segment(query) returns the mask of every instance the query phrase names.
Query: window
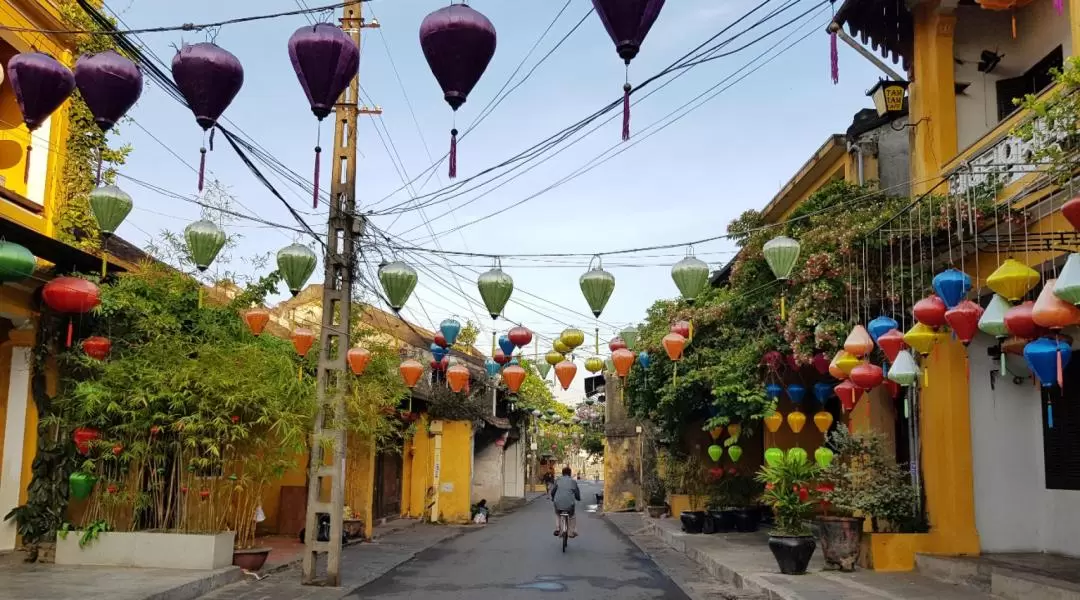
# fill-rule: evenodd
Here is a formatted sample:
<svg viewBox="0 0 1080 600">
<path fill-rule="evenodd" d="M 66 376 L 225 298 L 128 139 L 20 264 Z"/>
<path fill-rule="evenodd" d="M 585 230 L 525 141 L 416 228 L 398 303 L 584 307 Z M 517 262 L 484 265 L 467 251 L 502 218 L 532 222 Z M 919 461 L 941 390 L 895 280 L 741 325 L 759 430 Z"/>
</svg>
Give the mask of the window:
<svg viewBox="0 0 1080 600">
<path fill-rule="evenodd" d="M 1022 98 L 1027 94 L 1037 93 L 1050 86 L 1054 82 L 1050 72 L 1053 68 L 1061 69 L 1063 65 L 1063 47 L 1059 46 L 1037 63 L 1021 76 L 1000 80 L 996 83 L 997 89 L 998 119 L 1003 120 L 1019 108 L 1012 101 L 1017 98 Z"/>
<path fill-rule="evenodd" d="M 1080 490 L 1080 361 L 1073 360 L 1067 365 L 1064 372 L 1064 392 L 1055 387 L 1042 390 L 1042 412 L 1046 489 Z M 1048 427 L 1047 403 L 1052 403 L 1053 428 Z"/>
</svg>

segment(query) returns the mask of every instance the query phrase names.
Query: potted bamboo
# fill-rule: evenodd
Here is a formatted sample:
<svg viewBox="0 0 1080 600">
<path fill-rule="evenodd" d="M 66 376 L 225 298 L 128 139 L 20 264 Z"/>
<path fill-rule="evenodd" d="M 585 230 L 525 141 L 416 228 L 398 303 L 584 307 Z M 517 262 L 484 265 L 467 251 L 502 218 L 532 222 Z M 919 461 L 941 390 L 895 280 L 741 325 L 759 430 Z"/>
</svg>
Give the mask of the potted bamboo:
<svg viewBox="0 0 1080 600">
<path fill-rule="evenodd" d="M 807 461 L 804 453 L 790 453 L 772 464 L 763 466 L 757 474 L 757 480 L 765 485 L 763 500 L 774 509 L 775 521 L 769 540 L 769 545 L 782 574 L 804 574 L 817 545 L 807 521 L 815 508 L 811 500 L 810 487 L 819 474 L 817 466 Z"/>
</svg>

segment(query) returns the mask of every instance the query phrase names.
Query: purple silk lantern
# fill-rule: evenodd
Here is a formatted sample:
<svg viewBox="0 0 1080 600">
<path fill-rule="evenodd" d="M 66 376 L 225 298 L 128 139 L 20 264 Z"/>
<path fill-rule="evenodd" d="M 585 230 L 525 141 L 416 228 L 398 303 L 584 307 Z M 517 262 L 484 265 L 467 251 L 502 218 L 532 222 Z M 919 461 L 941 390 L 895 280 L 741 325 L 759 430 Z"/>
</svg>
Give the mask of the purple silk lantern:
<svg viewBox="0 0 1080 600">
<path fill-rule="evenodd" d="M 171 69 L 174 80 L 204 133 L 214 127 L 218 119 L 232 102 L 243 84 L 244 76 L 242 65 L 234 55 L 212 43 L 205 42 L 191 45 L 184 45 L 173 58 Z M 200 148 L 201 155 L 197 189 L 202 192 L 204 180 L 206 146 Z"/>
<path fill-rule="evenodd" d="M 627 67 L 627 78 L 624 84 L 622 140 L 627 141 L 630 136 L 630 96 L 632 87 L 628 80 L 628 70 L 630 62 L 636 57 L 645 38 L 658 17 L 666 0 L 593 0 L 593 5 L 613 42 L 619 55 L 624 61 Z"/>
<path fill-rule="evenodd" d="M 136 64 L 113 50 L 109 50 L 93 55 L 84 55 L 77 60 L 74 71 L 74 78 L 82 97 L 102 132 L 107 132 L 125 115 L 140 97 L 143 87 L 143 76 Z M 101 175 L 102 148 L 98 148 L 97 180 L 100 185 Z"/>
<path fill-rule="evenodd" d="M 455 112 L 466 100 L 468 95 L 484 73 L 496 49 L 496 33 L 492 24 L 484 15 L 464 4 L 450 4 L 427 15 L 421 25 L 419 34 L 421 47 L 431 70 L 443 91 L 446 101 Z M 457 173 L 457 128 L 452 128 L 451 133 L 451 143 L 449 157 L 449 178 L 455 178 Z"/>
<path fill-rule="evenodd" d="M 30 132 L 35 131 L 69 97 L 75 86 L 74 76 L 66 67 L 49 55 L 39 52 L 28 52 L 15 55 L 8 62 L 7 73 L 25 124 Z M 24 181 L 28 180 L 32 147 L 32 134 L 27 142 Z"/>
<path fill-rule="evenodd" d="M 288 51 L 291 63 L 311 107 L 313 113 L 320 122 L 331 112 L 335 104 L 346 88 L 357 74 L 359 65 L 359 48 L 352 38 L 339 27 L 328 23 L 318 23 L 313 26 L 304 26 L 297 30 L 288 40 Z M 313 197 L 313 208 L 318 208 L 321 147 L 318 140 L 315 149 L 315 163 Z"/>
</svg>

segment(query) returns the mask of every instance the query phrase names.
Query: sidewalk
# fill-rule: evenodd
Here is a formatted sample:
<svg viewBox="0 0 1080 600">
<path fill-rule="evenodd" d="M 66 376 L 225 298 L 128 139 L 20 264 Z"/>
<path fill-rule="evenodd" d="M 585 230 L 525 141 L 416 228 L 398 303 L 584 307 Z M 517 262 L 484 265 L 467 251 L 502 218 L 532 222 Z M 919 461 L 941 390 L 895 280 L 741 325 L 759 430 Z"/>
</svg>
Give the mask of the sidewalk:
<svg viewBox="0 0 1080 600">
<path fill-rule="evenodd" d="M 994 596 L 939 581 L 916 573 L 877 573 L 861 569 L 851 574 L 823 570 L 823 560 L 820 548 L 816 551 L 807 573 L 800 576 L 781 575 L 767 544 L 768 533 L 696 535 L 682 533 L 679 521 L 672 519 L 651 519 L 636 513 L 609 513 L 605 516 L 626 534 L 645 532 L 652 534 L 673 549 L 681 552 L 704 568 L 722 583 L 770 599 L 799 600 L 988 600 Z"/>
</svg>

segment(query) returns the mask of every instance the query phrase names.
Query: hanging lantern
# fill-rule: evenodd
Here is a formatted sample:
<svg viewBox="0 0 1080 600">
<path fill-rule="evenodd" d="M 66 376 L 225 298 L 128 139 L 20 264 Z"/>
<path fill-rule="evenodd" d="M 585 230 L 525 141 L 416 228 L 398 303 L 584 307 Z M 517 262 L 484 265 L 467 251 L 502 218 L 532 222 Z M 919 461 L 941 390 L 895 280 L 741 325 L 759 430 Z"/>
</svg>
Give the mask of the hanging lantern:
<svg viewBox="0 0 1080 600">
<path fill-rule="evenodd" d="M 833 384 L 825 382 L 819 382 L 814 384 L 813 391 L 815 397 L 819 403 L 824 404 L 833 394 Z"/>
<path fill-rule="evenodd" d="M 535 364 L 539 372 L 541 379 L 546 379 L 551 370 L 552 365 L 546 362 L 540 362 Z"/>
<path fill-rule="evenodd" d="M 854 368 L 863 363 L 861 360 L 852 354 L 845 351 L 837 358 L 837 366 L 844 375 L 844 376 L 849 378 Z"/>
<path fill-rule="evenodd" d="M 138 65 L 111 49 L 92 55 L 83 55 L 77 60 L 74 70 L 74 79 L 81 96 L 94 118 L 96 124 L 104 132 L 112 128 L 130 109 L 140 97 L 143 87 L 143 77 Z"/>
<path fill-rule="evenodd" d="M 1037 377 L 1042 387 L 1047 388 L 1052 387 L 1059 379 L 1059 374 L 1070 361 L 1072 349 L 1068 343 L 1043 337 L 1026 344 L 1024 351 L 1024 358 L 1029 368 Z"/>
<path fill-rule="evenodd" d="M 999 295 L 994 294 L 984 311 L 979 321 L 979 329 L 985 333 L 999 339 L 1009 335 L 1009 331 L 1006 326 L 1005 319 L 1007 312 L 1012 308 L 1008 301 Z"/>
<path fill-rule="evenodd" d="M 400 364 L 399 369 L 405 385 L 409 388 L 414 388 L 418 382 L 423 372 L 423 367 L 418 361 L 411 359 L 406 359 Z"/>
<path fill-rule="evenodd" d="M 496 363 L 500 365 L 507 365 L 510 361 L 511 357 L 506 354 L 500 349 L 497 349 L 493 357 Z"/>
<path fill-rule="evenodd" d="M 390 307 L 397 313 L 402 309 L 416 287 L 418 279 L 415 269 L 400 260 L 379 266 L 378 276 L 384 292 L 389 302 Z"/>
<path fill-rule="evenodd" d="M 849 334 L 844 344 L 844 350 L 854 356 L 860 358 L 873 351 L 874 341 L 863 325 L 855 325 Z"/>
<path fill-rule="evenodd" d="M 801 404 L 806 394 L 806 387 L 800 384 L 789 384 L 786 389 L 787 394 L 792 403 L 797 405 Z"/>
<path fill-rule="evenodd" d="M 799 411 L 794 411 L 787 414 L 787 421 L 788 425 L 794 433 L 799 434 L 804 427 L 807 420 L 805 414 Z"/>
<path fill-rule="evenodd" d="M 185 44 L 173 58 L 171 67 L 173 78 L 204 133 L 215 126 L 218 119 L 232 102 L 243 84 L 244 76 L 242 65 L 234 55 L 212 43 L 207 42 L 191 45 Z M 199 171 L 198 190 L 202 192 L 204 179 L 206 148 L 200 148 L 201 155 Z"/>
<path fill-rule="evenodd" d="M 671 275 L 683 298 L 687 303 L 692 305 L 697 296 L 705 290 L 708 285 L 709 269 L 707 264 L 693 256 L 687 256 L 672 267 Z M 689 338 L 689 334 L 683 337 Z"/>
<path fill-rule="evenodd" d="M 884 333 L 877 338 L 877 343 L 890 363 L 894 362 L 898 353 L 907 346 L 904 340 L 904 335 L 896 328 Z"/>
<path fill-rule="evenodd" d="M 37 130 L 64 102 L 70 95 L 76 85 L 73 74 L 52 56 L 39 52 L 33 51 L 17 54 L 8 61 L 7 70 L 12 88 L 25 125 L 30 132 Z M 32 136 L 28 140 L 24 173 L 24 181 L 28 181 L 30 170 L 30 156 L 32 149 Z"/>
<path fill-rule="evenodd" d="M 770 383 L 765 385 L 765 390 L 768 397 L 773 400 L 778 400 L 784 389 L 782 385 L 775 383 Z"/>
<path fill-rule="evenodd" d="M 738 445 L 732 445 L 728 447 L 727 451 L 730 458 L 733 463 L 737 463 L 740 459 L 743 453 L 742 448 Z"/>
<path fill-rule="evenodd" d="M 1006 339 L 1001 342 L 1001 350 L 1003 353 L 1010 354 L 1017 356 L 1023 356 L 1024 347 L 1026 346 L 1029 340 L 1024 338 L 1014 336 Z"/>
<path fill-rule="evenodd" d="M 671 325 L 670 332 L 677 333 L 685 338 L 689 339 L 690 335 L 690 325 L 688 321 L 677 321 Z"/>
<path fill-rule="evenodd" d="M 584 343 L 585 337 L 584 332 L 575 328 L 568 328 L 561 333 L 559 340 L 565 344 L 572 351 L 580 346 Z"/>
<path fill-rule="evenodd" d="M 669 333 L 662 339 L 662 343 L 670 360 L 675 361 L 679 361 L 682 357 L 683 351 L 685 347 L 686 341 L 684 337 L 676 333 Z"/>
<path fill-rule="evenodd" d="M 455 112 L 465 103 L 468 95 L 484 73 L 496 49 L 496 32 L 491 22 L 483 15 L 465 4 L 452 4 L 435 11 L 426 16 L 420 27 L 420 43 L 425 57 L 432 72 L 444 93 L 445 100 Z M 451 140 L 449 160 L 449 178 L 457 177 L 457 128 L 451 129 Z"/>
<path fill-rule="evenodd" d="M 461 330 L 461 324 L 455 319 L 449 318 L 443 320 L 440 324 L 440 331 L 447 346 L 451 346 L 455 343 Z"/>
<path fill-rule="evenodd" d="M 132 210 L 133 202 L 128 194 L 115 185 L 108 185 L 95 188 L 89 193 L 89 201 L 91 209 L 102 235 L 107 237 L 112 235 Z"/>
<path fill-rule="evenodd" d="M 510 329 L 506 337 L 507 337 L 512 344 L 518 348 L 522 348 L 528 345 L 533 340 L 533 335 L 531 331 L 523 326 L 517 326 Z"/>
<path fill-rule="evenodd" d="M 830 362 L 827 356 L 822 352 L 816 352 L 811 359 L 811 364 L 820 375 L 825 375 L 829 374 L 829 368 Z"/>
<path fill-rule="evenodd" d="M 880 337 L 890 331 L 898 329 L 899 325 L 896 320 L 890 317 L 882 315 L 877 317 L 868 323 L 866 328 L 874 342 L 878 343 Z"/>
<path fill-rule="evenodd" d="M 1080 197 L 1074 197 L 1074 198 L 1064 203 L 1060 209 L 1063 216 L 1067 219 L 1074 229 L 1080 231 Z"/>
<path fill-rule="evenodd" d="M 719 462 L 723 455 L 723 449 L 720 445 L 713 444 L 708 447 L 707 451 L 710 458 L 713 462 Z"/>
<path fill-rule="evenodd" d="M 917 380 L 919 371 L 914 358 L 910 352 L 906 350 L 902 350 L 898 354 L 896 358 L 891 365 L 887 375 L 888 379 L 904 387 L 908 387 L 914 384 Z"/>
<path fill-rule="evenodd" d="M 711 438 L 715 441 L 719 439 L 723 434 L 725 430 L 721 427 L 715 427 L 709 431 Z"/>
<path fill-rule="evenodd" d="M 864 390 L 868 391 L 880 385 L 883 381 L 884 377 L 882 368 L 871 363 L 862 363 L 854 368 L 851 372 L 850 377 L 851 382 Z"/>
<path fill-rule="evenodd" d="M 434 333 L 433 339 L 433 343 L 443 349 L 448 349 L 449 345 L 446 338 L 441 332 Z"/>
<path fill-rule="evenodd" d="M 822 446 L 815 450 L 815 461 L 821 469 L 828 468 L 832 463 L 834 459 L 834 452 L 825 446 Z"/>
<path fill-rule="evenodd" d="M 1080 254 L 1076 253 L 1071 253 L 1067 259 L 1065 265 L 1059 274 L 1054 288 L 1054 292 L 1056 296 L 1066 302 L 1073 304 L 1080 304 Z M 1080 206 L 1080 199 L 1075 199 L 1069 202 L 1077 201 L 1077 206 Z"/>
<path fill-rule="evenodd" d="M 986 283 L 989 288 L 1011 302 L 1017 302 L 1038 284 L 1040 277 L 1038 272 L 1018 261 L 1010 258 L 1003 262 L 987 279 Z"/>
<path fill-rule="evenodd" d="M 636 347 L 639 335 L 639 331 L 635 327 L 631 326 L 624 329 L 620 332 L 620 336 L 627 345 L 628 349 L 632 350 Z"/>
<path fill-rule="evenodd" d="M 507 356 L 511 356 L 515 349 L 515 344 L 510 340 L 508 336 L 503 335 L 498 338 L 498 346 L 501 351 Z"/>
<path fill-rule="evenodd" d="M 497 319 L 504 309 L 514 289 L 513 279 L 497 266 L 479 276 L 477 283 L 480 295 L 492 319 Z M 464 5 L 452 5 L 451 8 Z"/>
<path fill-rule="evenodd" d="M 100 432 L 92 428 L 81 427 L 75 429 L 72 437 L 77 449 L 81 454 L 86 455 L 90 453 L 92 443 L 100 438 Z"/>
<path fill-rule="evenodd" d="M 611 359 L 616 369 L 616 373 L 623 378 L 627 377 L 634 361 L 634 355 L 629 349 L 619 349 L 612 354 Z"/>
<path fill-rule="evenodd" d="M 509 365 L 503 369 L 502 374 L 503 379 L 511 393 L 517 394 L 527 374 L 523 367 L 516 365 Z"/>
<path fill-rule="evenodd" d="M 782 425 L 784 420 L 783 414 L 775 411 L 762 419 L 768 431 L 773 433 L 777 432 Z"/>
<path fill-rule="evenodd" d="M 619 0 L 594 0 L 593 5 L 614 44 L 619 55 L 625 62 L 627 70 L 627 79 L 624 83 L 622 137 L 623 142 L 630 138 L 630 96 L 632 87 L 628 80 L 628 71 L 630 63 L 640 50 L 641 46 L 663 7 L 665 0 L 646 0 L 630 2 Z"/>
<path fill-rule="evenodd" d="M 429 345 L 429 350 L 432 355 L 433 359 L 437 362 L 442 360 L 448 354 L 449 350 L 435 342 Z"/>
<path fill-rule="evenodd" d="M 971 278 L 965 273 L 954 268 L 950 268 L 936 275 L 932 281 L 932 285 L 937 295 L 944 303 L 946 307 L 951 309 L 959 304 L 971 290 L 972 284 Z"/>
<path fill-rule="evenodd" d="M 69 486 L 70 496 L 76 499 L 83 500 L 89 498 L 97 481 L 96 477 L 90 474 L 80 471 L 76 471 L 71 474 L 69 478 Z"/>
<path fill-rule="evenodd" d="M 245 311 L 242 315 L 243 319 L 253 335 L 259 336 L 265 328 L 270 319 L 270 313 L 266 310 L 262 308 L 255 308 Z"/>
<path fill-rule="evenodd" d="M 849 380 L 846 380 L 834 387 L 834 391 L 840 400 L 843 410 L 847 412 L 854 410 L 858 400 L 862 393 L 861 389 L 855 384 Z"/>
<path fill-rule="evenodd" d="M 87 313 L 100 304 L 100 292 L 98 287 L 93 283 L 84 279 L 73 277 L 64 276 L 52 279 L 42 287 L 42 299 L 48 307 L 59 313 L 76 314 Z M 73 324 L 69 316 L 66 343 L 66 347 L 71 347 L 73 335 Z"/>
<path fill-rule="evenodd" d="M 615 278 L 611 273 L 604 270 L 602 266 L 602 259 L 596 255 L 590 262 L 588 271 L 580 276 L 579 283 L 581 290 L 594 316 L 598 318 L 606 306 L 615 288 Z M 593 259 L 597 261 L 598 266 L 594 268 L 592 264 Z"/>
<path fill-rule="evenodd" d="M 485 361 L 485 369 L 488 377 L 493 378 L 498 375 L 501 367 L 498 363 L 491 358 L 487 358 Z M 540 364 L 544 366 L 549 366 L 544 363 Z M 544 377 L 543 373 L 540 377 Z"/>
<path fill-rule="evenodd" d="M 185 227 L 185 238 L 188 250 L 192 260 L 199 270 L 205 272 L 227 242 L 225 232 L 213 222 L 206 220 L 199 220 Z"/>
<path fill-rule="evenodd" d="M 455 365 L 448 368 L 446 374 L 446 380 L 451 390 L 455 393 L 460 393 L 465 387 L 469 380 L 470 375 L 469 371 L 466 367 L 459 365 Z M 504 371 L 504 381 L 507 380 Z M 517 389 L 511 388 L 515 393 Z M 520 385 L 520 380 L 517 384 Z"/>
<path fill-rule="evenodd" d="M 26 247 L 14 243 L 0 240 L 0 283 L 9 282 L 14 282 L 31 277 L 36 267 L 36 258 Z"/>
<path fill-rule="evenodd" d="M 604 367 L 603 360 L 599 357 L 589 357 L 585 362 L 585 369 L 589 372 L 594 374 L 601 371 Z"/>
<path fill-rule="evenodd" d="M 285 281 L 291 294 L 295 297 L 308 281 L 315 269 L 317 262 L 316 254 L 308 247 L 298 244 L 292 244 L 278 251 L 277 256 L 278 271 Z"/>
<path fill-rule="evenodd" d="M 783 354 L 775 350 L 771 350 L 764 354 L 761 362 L 772 372 L 778 373 L 782 368 L 784 361 Z"/>
<path fill-rule="evenodd" d="M 637 360 L 640 366 L 644 369 L 648 369 L 650 362 L 650 357 L 648 351 L 640 351 L 637 356 Z"/>
<path fill-rule="evenodd" d="M 348 350 L 346 358 L 352 372 L 357 376 L 361 376 L 365 371 L 372 358 L 372 354 L 368 349 L 357 347 L 353 347 Z"/>
<path fill-rule="evenodd" d="M 628 347 L 624 340 L 620 337 L 614 337 L 609 341 L 608 345 L 609 349 L 612 353 L 620 349 L 628 349 Z"/>
<path fill-rule="evenodd" d="M 932 329 L 945 325 L 945 313 L 947 308 L 943 300 L 936 295 L 930 295 L 914 304 L 913 313 L 916 320 L 920 323 Z"/>
<path fill-rule="evenodd" d="M 785 236 L 781 236 L 772 239 L 764 244 L 762 251 L 768 265 L 777 279 L 783 281 L 788 280 L 800 253 L 800 245 L 798 241 Z"/>
<path fill-rule="evenodd" d="M 1032 339 L 1038 337 L 1041 333 L 1039 326 L 1035 323 L 1033 315 L 1034 305 L 1034 301 L 1026 301 L 1009 309 L 1005 316 L 1005 323 L 1006 327 L 1011 334 L 1015 336 L 1028 339 Z"/>
<path fill-rule="evenodd" d="M 839 365 L 839 360 L 847 354 L 845 350 L 839 350 L 834 356 L 828 367 L 829 374 L 835 379 L 842 380 L 847 378 L 847 373 L 842 370 Z"/>
<path fill-rule="evenodd" d="M 816 413 L 813 418 L 815 426 L 821 433 L 827 433 L 831 427 L 834 420 L 833 415 L 829 412 L 823 410 Z"/>
<path fill-rule="evenodd" d="M 555 365 L 555 373 L 558 380 L 561 385 L 563 390 L 568 390 L 576 375 L 577 367 L 573 362 L 565 360 Z"/>
<path fill-rule="evenodd" d="M 605 371 L 609 373 L 614 373 L 615 369 L 613 361 L 609 357 L 604 363 Z"/>
<path fill-rule="evenodd" d="M 90 357 L 97 360 L 104 360 L 108 355 L 111 349 L 111 341 L 107 338 L 99 336 L 91 336 L 82 341 L 83 351 Z"/>
<path fill-rule="evenodd" d="M 741 425 L 738 423 L 730 423 L 727 427 L 727 432 L 730 437 L 736 439 L 741 435 Z"/>
<path fill-rule="evenodd" d="M 1032 319 L 1036 325 L 1053 330 L 1059 330 L 1075 324 L 1080 323 L 1080 308 L 1057 297 L 1054 292 L 1057 279 L 1050 279 L 1045 282 L 1042 290 L 1032 308 Z"/>
<path fill-rule="evenodd" d="M 555 366 L 564 359 L 564 355 L 556 350 L 548 352 L 545 356 L 545 363 L 550 366 Z"/>
<path fill-rule="evenodd" d="M 767 465 L 774 467 L 782 463 L 784 459 L 784 452 L 780 448 L 770 447 L 765 451 L 764 456 Z"/>
<path fill-rule="evenodd" d="M 946 321 L 958 339 L 965 345 L 969 344 L 978 331 L 978 324 L 983 312 L 982 307 L 970 300 L 963 300 L 946 312 Z"/>
<path fill-rule="evenodd" d="M 916 324 L 904 334 L 904 340 L 907 345 L 924 356 L 930 353 L 937 338 L 935 332 L 927 325 L 920 322 Z"/>
<path fill-rule="evenodd" d="M 315 335 L 311 329 L 305 328 L 296 328 L 291 335 L 291 340 L 297 353 L 301 358 L 305 357 L 308 352 L 314 343 Z"/>
</svg>

